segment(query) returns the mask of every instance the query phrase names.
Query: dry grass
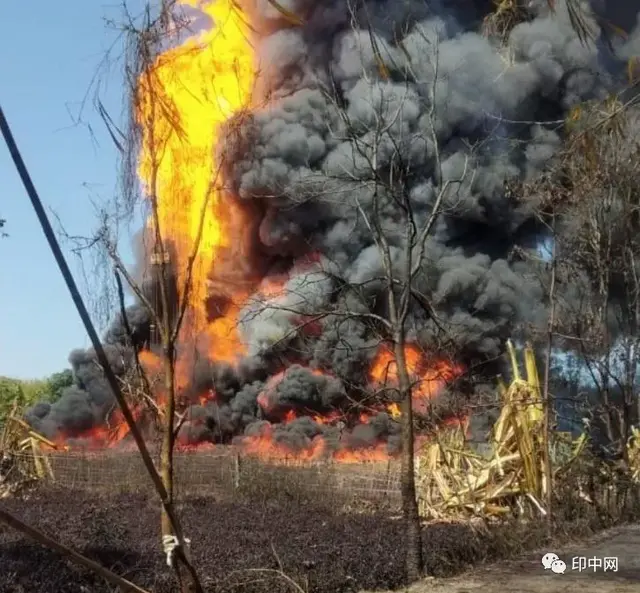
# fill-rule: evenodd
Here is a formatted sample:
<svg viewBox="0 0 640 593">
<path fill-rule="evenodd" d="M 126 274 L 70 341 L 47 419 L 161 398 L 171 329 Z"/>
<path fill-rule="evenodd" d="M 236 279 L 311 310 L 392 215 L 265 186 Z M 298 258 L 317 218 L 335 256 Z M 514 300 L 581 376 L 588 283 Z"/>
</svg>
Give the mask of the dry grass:
<svg viewBox="0 0 640 593">
<path fill-rule="evenodd" d="M 456 516 L 530 516 L 547 514 L 544 503 L 549 487 L 545 473 L 545 457 L 549 447 L 543 427 L 543 411 L 541 389 L 533 350 L 528 345 L 524 352 L 526 375 L 522 378 L 514 347 L 510 341 L 508 345 L 513 379 L 509 386 L 501 388 L 502 402 L 501 413 L 492 430 L 489 443 L 490 451 L 488 455 L 480 455 L 474 452 L 466 441 L 464 431 L 458 428 L 452 428 L 439 432 L 434 440 L 420 452 L 418 467 L 418 491 L 421 514 L 426 517 L 441 518 Z M 584 449 L 585 438 L 575 443 L 571 461 Z"/>
<path fill-rule="evenodd" d="M 529 17 L 529 13 L 522 0 L 494 0 L 494 9 L 485 19 L 483 25 L 483 30 L 486 35 L 492 37 L 506 38 L 514 27 L 518 24 L 524 21 Z"/>
<path fill-rule="evenodd" d="M 34 431 L 21 417 L 21 411 L 16 401 L 11 411 L 0 434 L 0 498 L 11 495 L 34 481 L 42 479 L 53 479 L 53 474 L 47 457 L 42 450 L 43 445 L 49 448 L 55 448 L 54 444 Z"/>
</svg>

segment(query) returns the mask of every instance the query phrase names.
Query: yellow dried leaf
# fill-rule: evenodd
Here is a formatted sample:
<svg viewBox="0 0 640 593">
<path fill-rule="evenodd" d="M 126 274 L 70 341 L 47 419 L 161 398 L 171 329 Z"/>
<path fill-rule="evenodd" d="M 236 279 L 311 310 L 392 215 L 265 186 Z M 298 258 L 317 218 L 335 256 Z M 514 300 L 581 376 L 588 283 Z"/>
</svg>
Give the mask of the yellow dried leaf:
<svg viewBox="0 0 640 593">
<path fill-rule="evenodd" d="M 268 0 L 269 4 L 275 8 L 290 24 L 300 26 L 304 24 L 303 20 L 295 14 L 281 5 L 277 0 Z"/>
<path fill-rule="evenodd" d="M 519 366 L 517 360 L 515 348 L 511 340 L 507 340 L 507 350 L 511 366 L 512 374 L 512 380 L 515 382 L 520 380 L 520 371 Z"/>
<path fill-rule="evenodd" d="M 386 66 L 381 60 L 377 60 L 378 70 L 379 74 L 382 79 L 387 80 L 389 79 L 389 71 Z"/>
<path fill-rule="evenodd" d="M 576 105 L 575 107 L 570 110 L 569 114 L 567 119 L 570 121 L 575 122 L 579 120 L 582 114 L 582 109 L 580 105 Z"/>
</svg>

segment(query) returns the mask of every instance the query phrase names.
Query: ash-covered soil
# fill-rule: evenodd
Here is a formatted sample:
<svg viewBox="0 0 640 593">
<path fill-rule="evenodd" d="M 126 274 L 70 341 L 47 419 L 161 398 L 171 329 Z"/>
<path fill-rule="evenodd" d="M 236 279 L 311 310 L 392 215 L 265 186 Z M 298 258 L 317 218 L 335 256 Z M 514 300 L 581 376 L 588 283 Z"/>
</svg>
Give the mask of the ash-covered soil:
<svg viewBox="0 0 640 593">
<path fill-rule="evenodd" d="M 282 570 L 311 593 L 393 589 L 403 585 L 402 544 L 402 527 L 399 521 L 381 514 L 363 513 L 337 513 L 323 506 L 282 500 L 258 503 L 249 501 L 231 502 L 192 498 L 182 504 L 180 510 L 187 536 L 192 539 L 193 561 L 201 572 L 207 591 L 277 592 L 292 591 L 291 585 L 274 574 L 256 571 L 260 569 Z M 159 512 L 156 499 L 136 494 L 97 496 L 85 492 L 47 489 L 34 492 L 25 500 L 5 499 L 1 506 L 29 523 L 140 585 L 158 593 L 173 591 L 174 583 L 160 549 Z M 80 568 L 0 524 L 0 592 L 5 593 L 48 593 L 111 592 L 112 588 L 87 570 Z M 427 566 L 432 575 L 444 576 L 458 572 L 473 562 L 485 560 L 500 553 L 498 548 L 468 527 L 457 524 L 434 524 L 425 528 L 423 540 Z"/>
<path fill-rule="evenodd" d="M 516 560 L 498 563 L 472 570 L 468 573 L 452 579 L 440 580 L 429 579 L 416 583 L 409 588 L 407 593 L 576 593 L 637 593 L 640 589 L 640 524 L 620 526 L 599 534 L 585 542 L 558 549 L 551 545 L 535 553 L 528 554 Z M 581 570 L 573 568 L 573 558 L 601 559 L 608 558 L 617 558 L 618 570 L 604 572 L 602 568 Z M 549 551 L 555 552 L 568 565 L 565 574 L 556 574 L 544 569 L 540 558 Z"/>
</svg>

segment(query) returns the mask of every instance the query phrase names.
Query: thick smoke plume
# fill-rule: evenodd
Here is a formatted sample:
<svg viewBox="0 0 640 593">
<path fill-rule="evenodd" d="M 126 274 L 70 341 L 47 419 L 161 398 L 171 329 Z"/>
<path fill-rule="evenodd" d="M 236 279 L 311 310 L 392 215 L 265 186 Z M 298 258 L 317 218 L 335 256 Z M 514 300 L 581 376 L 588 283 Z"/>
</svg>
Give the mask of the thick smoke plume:
<svg viewBox="0 0 640 593">
<path fill-rule="evenodd" d="M 431 217 L 437 196 L 446 187 L 441 212 L 426 242 L 425 257 L 413 288 L 433 305 L 435 317 L 416 302 L 409 313 L 409 339 L 426 352 L 437 352 L 446 331 L 461 363 L 494 358 L 519 322 L 539 323 L 544 318 L 543 295 L 535 271 L 513 253 L 535 249 L 541 239 L 536 199 L 521 200 L 512 189 L 540 174 L 563 143 L 562 120 L 578 102 L 605 97 L 614 88 L 612 56 L 603 61 L 602 46 L 582 43 L 573 29 L 564 2 L 558 1 L 552 15 L 545 0 L 528 2 L 529 19 L 515 26 L 505 42 L 485 36 L 481 21 L 493 3 L 410 0 L 278 0 L 304 23 L 296 27 L 267 1 L 242 2 L 260 35 L 256 42 L 258 81 L 253 113 L 231 123 L 219 149 L 229 189 L 228 198 L 254 214 L 256 260 L 274 263 L 264 274 L 266 281 L 290 267 L 280 293 L 265 300 L 259 292 L 245 304 L 239 330 L 249 352 L 235 367 L 203 359 L 195 365 L 187 396 L 195 398 L 210 390 L 216 396 L 192 406 L 180 438 L 186 441 L 230 442 L 239 435 L 268 437 L 289 447 L 310 447 L 320 435 L 330 448 L 358 448 L 382 441 L 397 449 L 397 424 L 386 411 L 373 410 L 365 422 L 353 422 L 348 411 L 370 393 L 370 370 L 381 336 L 370 315 L 386 316 L 384 266 L 369 223 L 375 220 L 388 240 L 394 270 L 403 268 L 407 225 L 390 186 L 370 182 L 395 170 L 419 228 Z M 113 402 L 90 353 L 73 353 L 71 359 L 77 382 L 56 405 L 34 407 L 28 419 L 50 437 L 59 431 L 74 435 L 102 420 Z M 108 334 L 112 359 L 122 371 L 132 355 L 118 322 Z M 132 322 L 143 341 L 148 321 L 136 306 Z M 338 421 L 326 424 L 315 419 L 334 410 L 345 412 Z"/>
</svg>

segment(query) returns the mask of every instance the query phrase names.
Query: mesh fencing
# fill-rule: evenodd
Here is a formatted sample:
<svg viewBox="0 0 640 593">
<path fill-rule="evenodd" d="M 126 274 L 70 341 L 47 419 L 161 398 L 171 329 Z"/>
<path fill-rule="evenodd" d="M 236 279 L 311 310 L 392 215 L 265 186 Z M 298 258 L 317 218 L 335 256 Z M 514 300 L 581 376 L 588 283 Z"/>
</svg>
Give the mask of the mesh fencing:
<svg viewBox="0 0 640 593">
<path fill-rule="evenodd" d="M 323 494 L 339 498 L 344 502 L 360 500 L 398 505 L 400 498 L 399 464 L 396 460 L 385 462 L 342 463 L 331 461 L 304 461 L 292 458 L 274 459 L 267 461 L 244 455 L 231 448 L 218 447 L 210 451 L 176 452 L 174 460 L 175 491 L 177 495 L 207 496 L 212 495 L 231 496 L 240 492 L 257 496 L 284 493 L 289 496 Z M 55 484 L 65 487 L 105 493 L 134 492 L 151 492 L 153 486 L 137 451 L 122 451 L 109 450 L 97 452 L 83 451 L 46 453 Z"/>
</svg>

